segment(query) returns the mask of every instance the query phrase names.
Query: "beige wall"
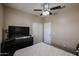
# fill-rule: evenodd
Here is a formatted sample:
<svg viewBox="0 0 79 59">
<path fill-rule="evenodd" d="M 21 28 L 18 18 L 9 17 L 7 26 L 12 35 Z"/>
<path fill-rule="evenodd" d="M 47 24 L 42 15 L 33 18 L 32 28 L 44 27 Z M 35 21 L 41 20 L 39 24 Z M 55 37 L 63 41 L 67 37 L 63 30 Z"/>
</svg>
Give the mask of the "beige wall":
<svg viewBox="0 0 79 59">
<path fill-rule="evenodd" d="M 7 29 L 9 25 L 10 26 L 29 26 L 30 27 L 30 31 L 32 35 L 32 24 L 35 23 L 41 23 L 42 25 L 42 18 L 35 16 L 25 12 L 23 12 L 19 10 L 13 9 L 14 8 L 5 7 L 5 17 L 4 15 L 5 19 L 5 23 L 4 26 L 5 24 L 4 29 Z M 42 39 L 41 39 L 37 41 L 42 41 Z M 41 34 L 40 33 L 40 35 L 41 35 Z M 38 36 L 38 38 L 39 38 L 39 37 Z"/>
<path fill-rule="evenodd" d="M 2 32 L 3 20 L 3 7 L 0 3 L 0 44 L 2 41 Z"/>
<path fill-rule="evenodd" d="M 76 47 L 79 42 L 79 4 L 70 4 L 72 5 L 68 4 L 66 5 L 69 5 L 65 8 L 61 10 L 60 11 L 57 15 L 51 16 L 45 18 L 45 22 L 51 22 L 52 24 L 52 40 L 51 44 L 54 44 L 66 49 L 71 51 L 75 50 Z"/>
</svg>

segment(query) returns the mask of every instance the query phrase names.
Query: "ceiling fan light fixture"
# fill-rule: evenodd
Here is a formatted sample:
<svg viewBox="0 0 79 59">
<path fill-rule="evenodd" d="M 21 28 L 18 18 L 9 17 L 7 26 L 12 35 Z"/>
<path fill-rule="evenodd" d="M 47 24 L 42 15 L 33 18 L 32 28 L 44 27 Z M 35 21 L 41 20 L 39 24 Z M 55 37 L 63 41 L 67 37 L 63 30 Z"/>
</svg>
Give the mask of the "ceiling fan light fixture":
<svg viewBox="0 0 79 59">
<path fill-rule="evenodd" d="M 49 11 L 44 11 L 42 14 L 45 16 L 49 15 L 50 14 Z"/>
</svg>

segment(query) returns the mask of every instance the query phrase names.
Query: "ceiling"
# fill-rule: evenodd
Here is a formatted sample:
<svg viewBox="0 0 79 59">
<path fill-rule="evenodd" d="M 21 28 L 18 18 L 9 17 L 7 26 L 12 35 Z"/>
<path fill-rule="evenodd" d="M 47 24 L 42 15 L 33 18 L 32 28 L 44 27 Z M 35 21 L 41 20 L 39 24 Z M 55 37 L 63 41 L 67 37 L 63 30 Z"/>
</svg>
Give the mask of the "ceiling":
<svg viewBox="0 0 79 59">
<path fill-rule="evenodd" d="M 42 9 L 42 4 L 44 3 L 6 3 L 5 5 L 9 7 L 18 9 L 22 11 L 27 12 L 34 15 L 41 16 L 39 15 L 43 12 L 39 11 L 33 11 L 33 9 Z M 53 7 L 60 5 L 63 5 L 59 3 L 49 3 L 49 6 L 50 8 Z M 57 11 L 57 10 L 53 11 L 51 12 L 53 13 Z"/>
</svg>

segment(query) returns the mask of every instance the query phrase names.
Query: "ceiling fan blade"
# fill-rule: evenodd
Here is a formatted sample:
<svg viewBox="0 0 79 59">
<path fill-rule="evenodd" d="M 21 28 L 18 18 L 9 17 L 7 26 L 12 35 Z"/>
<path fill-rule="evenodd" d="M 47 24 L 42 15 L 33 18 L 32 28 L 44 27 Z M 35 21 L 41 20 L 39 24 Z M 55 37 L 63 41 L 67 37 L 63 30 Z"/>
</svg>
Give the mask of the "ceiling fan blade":
<svg viewBox="0 0 79 59">
<path fill-rule="evenodd" d="M 60 9 L 67 7 L 64 5 L 60 7 L 62 8 Z"/>
<path fill-rule="evenodd" d="M 61 6 L 57 6 L 55 7 L 49 9 L 51 10 L 61 9 Z"/>
<path fill-rule="evenodd" d="M 34 11 L 42 11 L 42 9 L 34 9 Z"/>
</svg>

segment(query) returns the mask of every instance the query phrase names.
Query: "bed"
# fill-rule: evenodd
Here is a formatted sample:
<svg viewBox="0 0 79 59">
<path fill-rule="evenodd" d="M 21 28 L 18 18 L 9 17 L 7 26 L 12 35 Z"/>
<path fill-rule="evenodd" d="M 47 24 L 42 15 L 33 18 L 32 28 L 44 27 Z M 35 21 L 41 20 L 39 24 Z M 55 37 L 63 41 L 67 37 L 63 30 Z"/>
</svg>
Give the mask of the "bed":
<svg viewBox="0 0 79 59">
<path fill-rule="evenodd" d="M 35 44 L 29 47 L 24 48 L 16 51 L 14 54 L 14 56 L 75 56 L 73 54 L 63 50 L 55 47 L 53 46 L 48 45 L 42 42 L 41 43 Z"/>
</svg>

